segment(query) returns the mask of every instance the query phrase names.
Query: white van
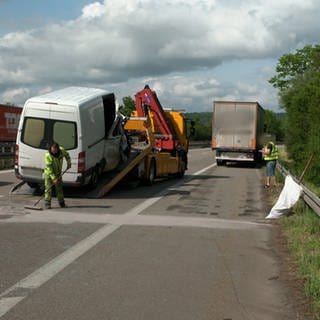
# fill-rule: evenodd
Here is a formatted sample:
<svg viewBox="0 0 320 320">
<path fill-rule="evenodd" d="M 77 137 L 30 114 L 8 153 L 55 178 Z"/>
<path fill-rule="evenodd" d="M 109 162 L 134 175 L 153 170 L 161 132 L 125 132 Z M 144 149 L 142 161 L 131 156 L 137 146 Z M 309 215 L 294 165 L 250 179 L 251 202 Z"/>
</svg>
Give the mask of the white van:
<svg viewBox="0 0 320 320">
<path fill-rule="evenodd" d="M 53 92 L 28 99 L 23 107 L 17 135 L 15 165 L 15 173 L 18 178 L 26 182 L 32 187 L 36 187 L 43 183 L 44 158 L 46 152 L 53 141 L 58 143 L 68 151 L 73 165 L 63 176 L 63 184 L 69 186 L 80 186 L 89 184 L 96 185 L 100 174 L 104 171 L 114 170 L 121 162 L 124 151 L 127 147 L 127 142 L 122 123 L 122 117 L 117 112 L 117 104 L 114 94 L 100 89 L 79 87 L 69 87 Z"/>
</svg>

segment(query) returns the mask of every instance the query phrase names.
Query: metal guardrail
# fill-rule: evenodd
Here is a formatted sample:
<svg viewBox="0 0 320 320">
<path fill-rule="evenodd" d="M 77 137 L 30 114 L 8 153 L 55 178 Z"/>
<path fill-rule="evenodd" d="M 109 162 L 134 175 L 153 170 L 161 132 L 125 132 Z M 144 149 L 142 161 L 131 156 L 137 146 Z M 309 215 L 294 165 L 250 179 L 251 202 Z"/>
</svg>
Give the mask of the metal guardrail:
<svg viewBox="0 0 320 320">
<path fill-rule="evenodd" d="M 189 143 L 189 148 L 202 148 L 211 147 L 211 141 L 198 141 L 190 140 Z"/>
<path fill-rule="evenodd" d="M 8 169 L 13 168 L 14 164 L 15 147 L 15 143 L 13 142 L 0 142 L 0 169 Z"/>
<path fill-rule="evenodd" d="M 306 204 L 320 217 L 320 198 L 306 187 L 302 184 L 299 185 L 302 187 L 303 191 L 302 197 Z M 288 170 L 283 167 L 280 163 L 277 163 L 277 167 L 278 171 L 283 175 L 281 176 L 291 175 L 295 182 L 299 183 L 299 181 L 296 177 L 292 176 Z"/>
<path fill-rule="evenodd" d="M 0 142 L 0 156 L 1 158 L 10 156 L 14 156 L 15 150 L 15 143 L 13 142 Z"/>
</svg>

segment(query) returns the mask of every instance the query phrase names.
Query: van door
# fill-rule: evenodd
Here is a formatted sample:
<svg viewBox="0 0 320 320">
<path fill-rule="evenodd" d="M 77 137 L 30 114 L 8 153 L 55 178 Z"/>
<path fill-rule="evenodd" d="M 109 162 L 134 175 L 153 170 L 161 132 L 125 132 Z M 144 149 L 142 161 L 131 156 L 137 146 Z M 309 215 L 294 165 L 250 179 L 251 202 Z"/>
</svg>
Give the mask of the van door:
<svg viewBox="0 0 320 320">
<path fill-rule="evenodd" d="M 44 167 L 44 156 L 50 145 L 54 141 L 65 148 L 70 154 L 71 158 L 77 158 L 77 153 L 73 155 L 72 150 L 76 149 L 78 144 L 77 133 L 77 126 L 75 122 L 43 118 L 29 117 L 25 117 L 24 119 L 19 146 L 19 172 L 22 177 L 34 181 L 41 181 Z M 69 175 L 69 182 L 72 182 L 72 177 Z"/>
</svg>

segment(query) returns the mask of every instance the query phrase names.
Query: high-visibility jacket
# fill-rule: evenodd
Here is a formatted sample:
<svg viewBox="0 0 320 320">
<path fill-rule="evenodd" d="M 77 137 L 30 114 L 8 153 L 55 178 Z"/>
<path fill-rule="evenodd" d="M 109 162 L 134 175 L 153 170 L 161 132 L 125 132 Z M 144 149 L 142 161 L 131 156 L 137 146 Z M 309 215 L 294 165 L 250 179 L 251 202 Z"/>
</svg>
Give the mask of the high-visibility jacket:
<svg viewBox="0 0 320 320">
<path fill-rule="evenodd" d="M 52 178 L 50 179 L 55 180 L 61 177 L 63 161 L 63 158 L 65 158 L 67 162 L 68 167 L 72 166 L 71 165 L 71 159 L 69 154 L 63 147 L 59 146 L 59 152 L 56 157 L 48 151 L 45 155 L 45 168 L 44 172 L 46 176 Z"/>
<path fill-rule="evenodd" d="M 268 161 L 273 160 L 277 160 L 278 158 L 278 150 L 276 146 L 273 142 L 270 141 L 267 145 L 266 147 L 267 149 L 270 144 L 272 146 L 271 151 L 272 152 L 268 155 L 265 155 L 264 158 L 264 160 Z"/>
</svg>

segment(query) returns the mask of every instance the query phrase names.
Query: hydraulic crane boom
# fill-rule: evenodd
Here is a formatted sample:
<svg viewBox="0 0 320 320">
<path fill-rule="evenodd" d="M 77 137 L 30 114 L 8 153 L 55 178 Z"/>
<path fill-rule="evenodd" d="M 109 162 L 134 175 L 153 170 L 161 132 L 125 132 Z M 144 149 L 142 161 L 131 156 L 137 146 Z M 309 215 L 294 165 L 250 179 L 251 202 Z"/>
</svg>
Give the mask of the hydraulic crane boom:
<svg viewBox="0 0 320 320">
<path fill-rule="evenodd" d="M 144 117 L 149 116 L 153 124 L 155 137 L 154 142 L 154 148 L 161 150 L 173 151 L 178 143 L 178 138 L 176 133 L 174 129 L 171 125 L 167 118 L 165 113 L 159 101 L 155 92 L 150 89 L 147 84 L 144 89 L 138 92 L 135 96 L 136 109 L 138 117 Z"/>
</svg>

